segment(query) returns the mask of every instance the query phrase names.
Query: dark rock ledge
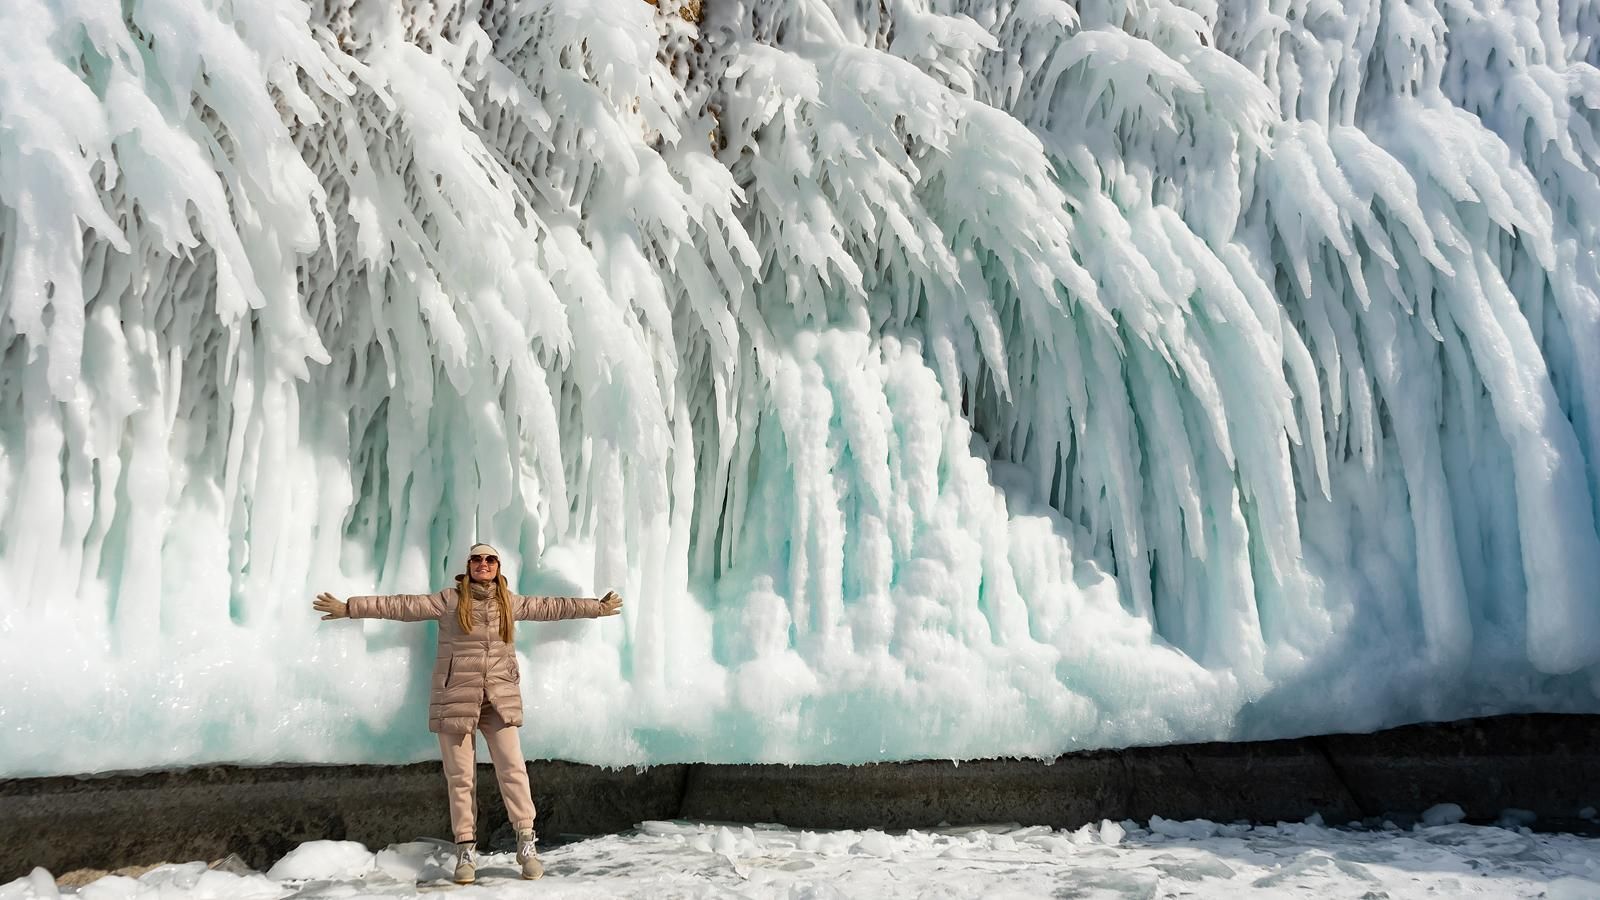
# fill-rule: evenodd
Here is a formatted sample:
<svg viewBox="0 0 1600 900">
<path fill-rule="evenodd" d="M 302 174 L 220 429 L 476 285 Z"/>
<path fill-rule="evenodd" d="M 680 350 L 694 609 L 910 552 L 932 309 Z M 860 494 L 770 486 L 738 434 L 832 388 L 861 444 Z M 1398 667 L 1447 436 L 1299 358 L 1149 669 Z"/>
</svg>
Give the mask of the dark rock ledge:
<svg viewBox="0 0 1600 900">
<path fill-rule="evenodd" d="M 798 828 L 908 828 L 1004 822 L 1070 827 L 1101 819 L 1202 818 L 1225 822 L 1299 820 L 1318 812 L 1330 825 L 1385 816 L 1403 824 L 1436 802 L 1457 802 L 1471 821 L 1492 821 L 1508 807 L 1534 812 L 1540 829 L 1594 829 L 1577 814 L 1600 803 L 1600 715 L 1516 715 L 1399 728 L 1368 735 L 1336 735 L 1266 742 L 1198 744 L 1075 753 L 1052 760 L 917 761 L 868 765 L 669 765 L 615 770 L 558 761 L 530 762 L 542 838 L 615 832 L 647 820 L 672 819 L 779 823 Z M 399 766 L 212 766 L 164 773 L 0 780 L 0 884 L 42 866 L 55 873 L 229 857 L 261 869 L 301 842 L 316 839 L 353 839 L 374 848 L 427 835 L 447 836 L 444 784 L 438 762 Z M 491 767 L 483 765 L 478 776 L 480 817 L 492 830 L 504 822 Z"/>
</svg>

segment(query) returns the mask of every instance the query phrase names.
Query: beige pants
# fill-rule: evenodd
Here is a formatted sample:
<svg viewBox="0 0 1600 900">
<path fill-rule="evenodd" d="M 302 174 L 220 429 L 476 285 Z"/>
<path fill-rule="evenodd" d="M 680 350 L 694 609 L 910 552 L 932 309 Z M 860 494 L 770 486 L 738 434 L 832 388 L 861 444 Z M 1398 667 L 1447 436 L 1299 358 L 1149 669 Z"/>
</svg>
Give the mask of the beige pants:
<svg viewBox="0 0 1600 900">
<path fill-rule="evenodd" d="M 536 813 L 532 798 L 524 759 L 521 751 L 518 728 L 506 724 L 491 704 L 485 703 L 480 712 L 479 726 L 489 750 L 508 817 L 517 831 L 532 828 Z M 439 733 L 439 738 L 447 788 L 448 804 L 452 828 L 457 842 L 475 841 L 476 807 L 475 797 L 476 743 L 474 733 L 458 734 Z"/>
</svg>

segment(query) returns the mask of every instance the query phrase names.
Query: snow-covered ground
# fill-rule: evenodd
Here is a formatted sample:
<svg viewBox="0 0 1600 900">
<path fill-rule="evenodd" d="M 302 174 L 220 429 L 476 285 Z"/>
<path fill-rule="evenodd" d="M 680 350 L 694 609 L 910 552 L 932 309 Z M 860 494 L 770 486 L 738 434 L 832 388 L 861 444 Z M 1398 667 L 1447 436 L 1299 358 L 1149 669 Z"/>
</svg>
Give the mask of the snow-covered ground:
<svg viewBox="0 0 1600 900">
<path fill-rule="evenodd" d="M 673 822 L 646 822 L 633 833 L 566 844 L 543 853 L 549 876 L 538 882 L 520 882 L 510 853 L 486 854 L 475 886 L 457 889 L 446 880 L 451 846 L 438 840 L 399 844 L 374 853 L 357 843 L 321 841 L 301 845 L 264 874 L 234 874 L 197 863 L 163 866 L 135 879 L 111 875 L 77 889 L 77 896 L 94 900 L 206 898 L 412 897 L 447 889 L 478 897 L 805 898 L 1199 898 L 1314 896 L 1322 900 L 1341 898 L 1541 897 L 1556 900 L 1600 897 L 1600 839 L 1562 834 L 1535 834 L 1524 828 L 1446 824 L 1377 830 L 1330 828 L 1315 822 L 1257 827 L 1156 819 L 1144 826 L 1107 822 L 1070 832 L 1038 827 L 996 826 L 889 834 L 877 831 L 805 832 L 773 826 L 749 827 Z M 40 869 L 0 888 L 0 900 L 71 896 Z"/>
</svg>

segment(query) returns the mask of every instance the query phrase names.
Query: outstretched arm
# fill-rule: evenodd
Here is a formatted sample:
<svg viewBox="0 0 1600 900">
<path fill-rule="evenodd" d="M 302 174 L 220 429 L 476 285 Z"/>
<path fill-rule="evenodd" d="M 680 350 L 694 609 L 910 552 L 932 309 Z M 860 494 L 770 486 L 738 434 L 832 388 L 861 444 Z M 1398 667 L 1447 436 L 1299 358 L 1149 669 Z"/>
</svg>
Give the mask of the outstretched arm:
<svg viewBox="0 0 1600 900">
<path fill-rule="evenodd" d="M 411 595 L 365 596 L 353 597 L 347 602 L 343 602 L 327 593 L 320 593 L 312 605 L 315 610 L 324 613 L 323 620 L 346 618 L 375 618 L 414 622 L 436 619 L 445 611 L 445 601 L 443 591 L 430 595 Z"/>
<path fill-rule="evenodd" d="M 518 598 L 515 611 L 518 620 L 548 621 L 564 619 L 605 617 L 618 614 L 622 606 L 622 598 L 614 591 L 610 591 L 602 598 L 522 596 Z"/>
</svg>

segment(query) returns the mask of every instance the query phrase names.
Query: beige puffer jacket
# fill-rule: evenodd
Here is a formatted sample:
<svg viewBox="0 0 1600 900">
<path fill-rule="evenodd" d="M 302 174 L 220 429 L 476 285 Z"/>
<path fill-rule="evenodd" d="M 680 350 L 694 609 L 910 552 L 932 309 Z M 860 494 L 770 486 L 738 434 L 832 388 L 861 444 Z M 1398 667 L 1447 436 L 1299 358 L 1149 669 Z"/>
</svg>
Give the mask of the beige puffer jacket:
<svg viewBox="0 0 1600 900">
<path fill-rule="evenodd" d="M 430 595 L 357 596 L 346 601 L 349 618 L 375 618 L 405 621 L 438 620 L 438 645 L 428 715 L 430 732 L 469 733 L 476 730 L 482 703 L 490 702 L 507 725 L 520 726 L 523 721 L 520 675 L 514 646 L 501 640 L 499 605 L 487 585 L 473 585 L 473 629 L 463 633 L 456 614 L 458 590 L 451 586 Z M 597 598 L 525 596 L 512 594 L 510 606 L 515 619 L 541 621 L 598 617 L 603 607 Z"/>
</svg>

